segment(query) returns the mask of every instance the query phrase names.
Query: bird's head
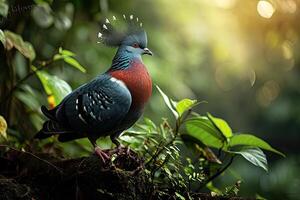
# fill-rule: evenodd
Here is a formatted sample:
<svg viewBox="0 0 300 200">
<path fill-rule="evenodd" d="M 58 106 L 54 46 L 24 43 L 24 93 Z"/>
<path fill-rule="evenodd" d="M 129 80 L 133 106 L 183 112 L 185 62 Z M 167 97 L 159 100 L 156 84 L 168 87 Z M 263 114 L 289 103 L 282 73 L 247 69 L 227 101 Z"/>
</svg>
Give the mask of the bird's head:
<svg viewBox="0 0 300 200">
<path fill-rule="evenodd" d="M 127 51 L 134 54 L 141 54 L 139 55 L 145 54 L 152 55 L 152 53 L 147 47 L 147 35 L 145 31 L 144 30 L 140 30 L 140 31 L 130 34 L 126 37 L 124 39 L 121 44 L 126 50 Z"/>
<path fill-rule="evenodd" d="M 144 54 L 151 55 L 153 54 L 147 47 L 147 35 L 145 31 L 142 27 L 142 23 L 140 23 L 138 18 L 134 18 L 132 14 L 127 18 L 123 14 L 123 20 L 119 20 L 113 15 L 112 20 L 106 19 L 105 22 L 102 26 L 101 32 L 98 33 L 98 36 L 103 44 L 114 47 L 119 47 L 119 52 L 128 54 L 134 56 L 140 56 Z"/>
</svg>

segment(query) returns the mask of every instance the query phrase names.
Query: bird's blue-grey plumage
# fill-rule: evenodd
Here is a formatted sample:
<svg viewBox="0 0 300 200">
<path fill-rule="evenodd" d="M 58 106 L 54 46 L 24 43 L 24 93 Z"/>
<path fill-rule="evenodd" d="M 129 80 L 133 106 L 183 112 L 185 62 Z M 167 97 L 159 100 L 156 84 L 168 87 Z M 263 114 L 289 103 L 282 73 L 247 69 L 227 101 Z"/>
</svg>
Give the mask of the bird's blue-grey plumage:
<svg viewBox="0 0 300 200">
<path fill-rule="evenodd" d="M 95 140 L 102 136 L 110 136 L 113 142 L 117 145 L 116 137 L 123 131 L 129 128 L 138 120 L 142 113 L 145 104 L 151 96 L 152 88 L 152 84 L 151 79 L 141 59 L 141 55 L 146 54 L 152 55 L 152 53 L 147 47 L 147 37 L 146 32 L 137 25 L 138 20 L 130 16 L 128 25 L 124 32 L 118 31 L 112 26 L 108 20 L 103 26 L 98 38 L 101 38 L 102 42 L 110 46 L 117 46 L 118 50 L 112 62 L 110 69 L 105 73 L 96 77 L 95 79 L 81 86 L 65 97 L 61 103 L 51 110 L 49 110 L 44 106 L 42 106 L 42 112 L 49 120 L 44 123 L 43 127 L 35 137 L 38 138 L 46 138 L 58 134 L 59 141 L 67 141 L 79 138 L 88 137 L 95 147 Z"/>
<path fill-rule="evenodd" d="M 47 137 L 47 132 L 50 136 L 54 133 L 64 133 L 59 136 L 60 140 L 65 141 L 78 138 L 78 134 L 76 132 L 81 133 L 89 133 L 90 135 L 97 134 L 98 137 L 108 135 L 110 131 L 121 123 L 128 112 L 131 104 L 131 95 L 128 89 L 108 74 L 104 74 L 97 77 L 89 83 L 83 85 L 72 92 L 53 110 L 49 111 L 45 109 L 42 110 L 47 117 L 52 120 L 45 124 L 41 134 Z M 63 127 L 59 126 L 59 122 L 63 122 L 64 126 Z"/>
</svg>

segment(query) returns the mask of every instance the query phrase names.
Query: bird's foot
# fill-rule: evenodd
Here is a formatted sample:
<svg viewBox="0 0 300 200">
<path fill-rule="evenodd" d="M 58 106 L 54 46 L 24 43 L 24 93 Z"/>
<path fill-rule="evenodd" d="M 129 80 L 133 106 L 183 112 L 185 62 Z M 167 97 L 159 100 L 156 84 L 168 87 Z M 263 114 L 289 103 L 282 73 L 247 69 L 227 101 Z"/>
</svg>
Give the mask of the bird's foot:
<svg viewBox="0 0 300 200">
<path fill-rule="evenodd" d="M 127 147 L 120 145 L 118 146 L 114 149 L 112 150 L 110 154 L 112 155 L 113 154 L 122 155 L 126 155 L 130 157 L 132 156 L 131 154 L 131 150 L 129 146 Z"/>
<path fill-rule="evenodd" d="M 119 154 L 124 151 L 125 147 L 122 147 L 122 145 L 118 145 L 117 147 L 110 151 L 110 155 L 117 154 Z"/>
<path fill-rule="evenodd" d="M 95 154 L 99 156 L 103 162 L 104 163 L 106 163 L 109 159 L 110 161 L 110 156 L 107 155 L 100 147 L 96 146 L 95 149 Z"/>
</svg>

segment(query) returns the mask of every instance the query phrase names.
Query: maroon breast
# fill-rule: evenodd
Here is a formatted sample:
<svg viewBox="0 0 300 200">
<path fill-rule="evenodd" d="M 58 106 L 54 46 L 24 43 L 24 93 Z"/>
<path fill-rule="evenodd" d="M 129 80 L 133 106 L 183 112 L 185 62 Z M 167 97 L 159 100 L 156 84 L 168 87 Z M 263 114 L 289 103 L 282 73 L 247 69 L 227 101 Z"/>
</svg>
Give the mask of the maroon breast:
<svg viewBox="0 0 300 200">
<path fill-rule="evenodd" d="M 131 108 L 143 108 L 145 104 L 149 99 L 152 93 L 152 81 L 150 76 L 145 66 L 142 62 L 138 61 L 133 61 L 130 63 L 130 67 L 124 70 L 120 70 L 114 71 L 109 72 L 111 76 L 119 80 L 123 81 L 129 90 L 131 94 L 132 98 L 132 104 Z"/>
</svg>

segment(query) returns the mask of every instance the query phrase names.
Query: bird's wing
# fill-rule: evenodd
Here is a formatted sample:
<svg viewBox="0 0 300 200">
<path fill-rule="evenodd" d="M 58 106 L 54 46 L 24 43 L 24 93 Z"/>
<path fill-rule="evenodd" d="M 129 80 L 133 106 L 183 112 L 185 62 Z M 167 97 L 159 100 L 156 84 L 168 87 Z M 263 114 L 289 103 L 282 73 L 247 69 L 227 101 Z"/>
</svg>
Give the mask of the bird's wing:
<svg viewBox="0 0 300 200">
<path fill-rule="evenodd" d="M 99 76 L 89 83 L 82 86 L 75 90 L 64 99 L 55 112 L 55 118 L 60 122 L 67 123 L 70 128 L 77 131 L 92 132 L 105 132 L 110 130 L 115 127 L 118 123 L 124 119 L 130 108 L 132 100 L 130 92 L 123 83 L 106 74 Z"/>
</svg>

